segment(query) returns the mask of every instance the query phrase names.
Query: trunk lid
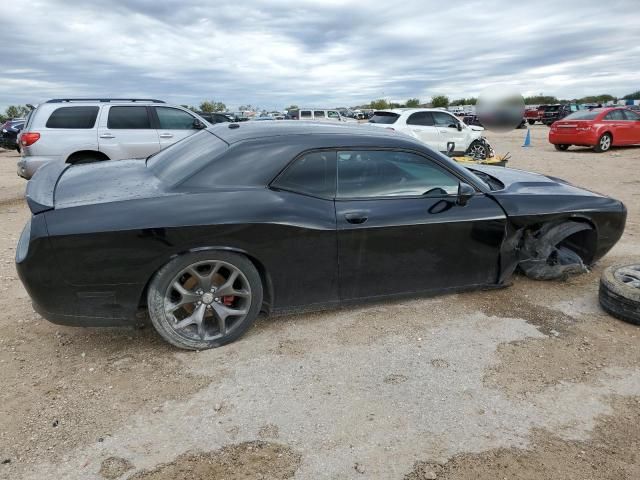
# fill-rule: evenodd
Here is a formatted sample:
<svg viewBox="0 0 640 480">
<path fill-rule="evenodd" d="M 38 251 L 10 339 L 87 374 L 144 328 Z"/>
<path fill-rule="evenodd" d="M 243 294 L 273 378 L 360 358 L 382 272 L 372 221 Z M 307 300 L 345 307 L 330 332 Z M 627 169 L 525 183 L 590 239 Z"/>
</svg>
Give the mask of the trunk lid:
<svg viewBox="0 0 640 480">
<path fill-rule="evenodd" d="M 108 161 L 75 166 L 66 170 L 57 182 L 54 195 L 56 209 L 90 204 L 109 203 L 140 198 L 159 196 L 167 194 L 164 184 L 147 168 L 144 160 L 128 160 Z"/>
<path fill-rule="evenodd" d="M 54 195 L 57 183 L 71 165 L 61 162 L 49 162 L 38 169 L 33 177 L 27 184 L 25 196 L 28 206 L 33 214 L 37 214 L 54 208 Z"/>
</svg>

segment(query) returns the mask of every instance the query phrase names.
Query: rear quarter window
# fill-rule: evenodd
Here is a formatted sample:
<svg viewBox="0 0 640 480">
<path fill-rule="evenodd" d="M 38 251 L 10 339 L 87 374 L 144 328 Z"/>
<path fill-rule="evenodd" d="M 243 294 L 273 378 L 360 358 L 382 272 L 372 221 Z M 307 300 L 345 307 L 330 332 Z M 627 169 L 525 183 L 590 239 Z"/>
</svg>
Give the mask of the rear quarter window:
<svg viewBox="0 0 640 480">
<path fill-rule="evenodd" d="M 369 121 L 369 123 L 388 124 L 393 124 L 399 118 L 398 114 L 391 112 L 375 112 L 373 116 Z"/>
<path fill-rule="evenodd" d="M 98 113 L 100 107 L 94 106 L 74 106 L 72 107 L 61 107 L 53 111 L 46 123 L 47 128 L 82 129 L 90 129 L 94 127 Z"/>
</svg>

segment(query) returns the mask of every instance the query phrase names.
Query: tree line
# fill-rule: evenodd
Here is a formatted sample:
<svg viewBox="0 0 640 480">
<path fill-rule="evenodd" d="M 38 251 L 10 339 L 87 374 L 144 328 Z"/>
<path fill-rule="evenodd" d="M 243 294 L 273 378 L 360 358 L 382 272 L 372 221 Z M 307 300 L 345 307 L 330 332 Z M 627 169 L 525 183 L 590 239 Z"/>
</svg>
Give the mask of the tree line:
<svg viewBox="0 0 640 480">
<path fill-rule="evenodd" d="M 559 99 L 554 96 L 539 95 L 524 97 L 525 104 L 530 105 L 565 103 L 603 103 L 618 100 L 640 100 L 640 90 L 639 90 L 618 98 L 609 94 L 594 95 L 571 99 Z M 422 104 L 419 98 L 410 98 L 405 103 L 392 102 L 382 99 L 373 100 L 367 105 L 362 105 L 361 108 L 368 108 L 379 110 L 394 108 L 416 108 Z M 430 104 L 435 108 L 445 108 L 449 106 L 468 105 L 475 105 L 477 101 L 475 97 L 452 99 L 445 95 L 437 95 L 432 97 Z M 187 105 L 181 105 L 189 110 L 210 113 L 227 111 L 227 106 L 222 102 L 211 100 L 204 100 L 198 107 Z M 0 123 L 16 118 L 24 118 L 31 110 L 25 105 L 12 105 L 7 107 L 4 113 L 0 113 Z M 256 109 L 250 105 L 240 105 L 237 110 L 244 111 L 250 111 Z M 296 109 L 297 105 L 291 105 L 287 110 Z"/>
</svg>

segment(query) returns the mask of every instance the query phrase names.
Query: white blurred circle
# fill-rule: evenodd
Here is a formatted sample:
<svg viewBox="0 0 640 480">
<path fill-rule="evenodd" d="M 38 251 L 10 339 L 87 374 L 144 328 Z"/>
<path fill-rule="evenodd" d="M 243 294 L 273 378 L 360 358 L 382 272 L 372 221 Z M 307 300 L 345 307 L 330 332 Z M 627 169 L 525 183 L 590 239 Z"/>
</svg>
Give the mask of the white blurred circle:
<svg viewBox="0 0 640 480">
<path fill-rule="evenodd" d="M 494 85 L 483 90 L 479 96 L 476 106 L 476 113 L 480 121 L 485 129 L 498 132 L 505 132 L 513 129 L 519 126 L 522 122 L 525 108 L 524 99 L 520 93 L 513 87 L 506 85 Z"/>
</svg>

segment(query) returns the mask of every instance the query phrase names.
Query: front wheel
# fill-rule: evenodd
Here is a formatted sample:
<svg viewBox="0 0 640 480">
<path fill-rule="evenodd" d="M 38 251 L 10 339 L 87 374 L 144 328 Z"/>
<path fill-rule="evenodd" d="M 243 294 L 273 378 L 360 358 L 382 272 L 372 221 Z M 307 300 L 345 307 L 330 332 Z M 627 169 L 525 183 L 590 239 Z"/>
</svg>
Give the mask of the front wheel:
<svg viewBox="0 0 640 480">
<path fill-rule="evenodd" d="M 472 157 L 477 160 L 484 160 L 490 156 L 489 149 L 485 143 L 478 140 L 474 140 L 470 145 L 466 152 L 466 154 Z"/>
<path fill-rule="evenodd" d="M 182 255 L 172 260 L 158 271 L 150 285 L 147 299 L 150 318 L 156 330 L 168 342 L 182 349 L 199 350 L 213 348 L 232 342 L 241 336 L 255 321 L 260 311 L 263 295 L 261 279 L 255 267 L 249 259 L 239 254 L 219 251 L 203 251 Z"/>
<path fill-rule="evenodd" d="M 599 138 L 598 142 L 594 148 L 594 151 L 598 153 L 606 152 L 610 149 L 612 142 L 612 138 L 610 134 L 609 133 L 605 133 Z"/>
<path fill-rule="evenodd" d="M 556 150 L 560 151 L 564 151 L 568 150 L 568 149 L 570 145 L 566 144 L 555 144 L 554 146 Z"/>
<path fill-rule="evenodd" d="M 529 125 L 533 125 L 535 124 L 535 120 L 529 119 L 528 121 Z"/>
</svg>

